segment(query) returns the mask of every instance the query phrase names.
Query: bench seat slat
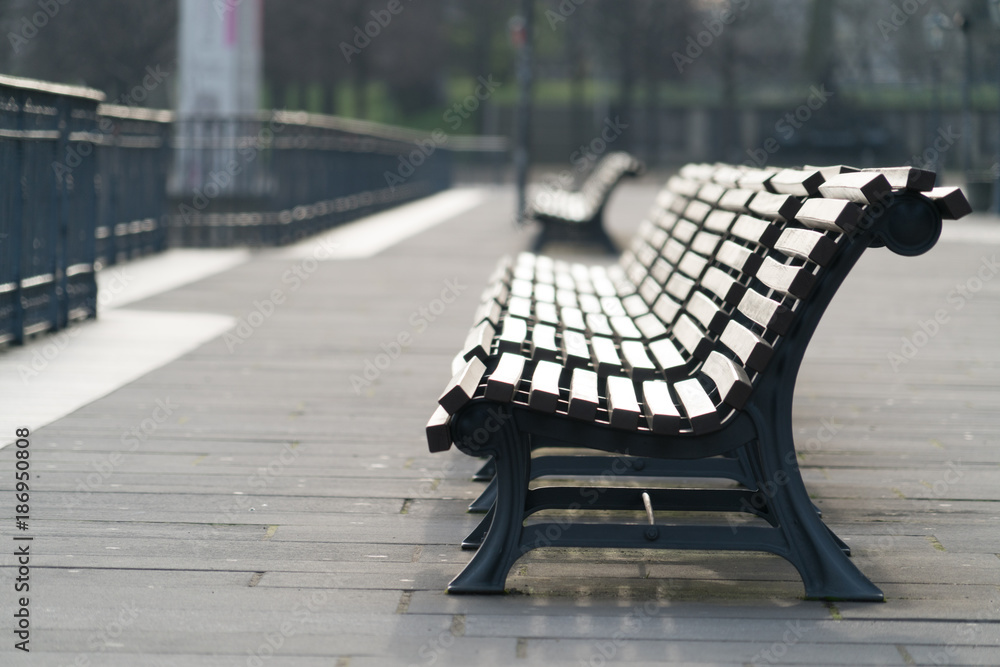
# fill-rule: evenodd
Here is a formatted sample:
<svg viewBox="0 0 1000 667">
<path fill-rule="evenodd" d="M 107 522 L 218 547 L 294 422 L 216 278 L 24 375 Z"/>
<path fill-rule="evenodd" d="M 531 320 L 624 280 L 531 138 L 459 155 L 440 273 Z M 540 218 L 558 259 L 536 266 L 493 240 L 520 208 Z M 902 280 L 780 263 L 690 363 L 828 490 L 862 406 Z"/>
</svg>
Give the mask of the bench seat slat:
<svg viewBox="0 0 1000 667">
<path fill-rule="evenodd" d="M 611 326 L 609 319 L 603 314 L 592 313 L 585 316 L 587 327 L 587 334 L 591 336 L 613 336 L 614 332 Z"/>
<path fill-rule="evenodd" d="M 727 303 L 734 306 L 738 304 L 747 288 L 725 272 L 715 267 L 709 267 L 702 279 L 701 284 L 709 291 L 718 296 Z"/>
<path fill-rule="evenodd" d="M 622 363 L 619 355 L 612 339 L 598 336 L 590 339 L 593 366 L 601 378 L 606 377 L 608 374 L 620 371 Z"/>
<path fill-rule="evenodd" d="M 661 380 L 649 380 L 642 383 L 643 405 L 643 411 L 649 427 L 654 433 L 671 435 L 679 433 L 681 422 L 680 414 L 670 394 L 668 384 Z"/>
<path fill-rule="evenodd" d="M 449 382 L 445 389 L 438 399 L 438 403 L 450 414 L 454 414 L 472 398 L 486 370 L 486 365 L 476 357 L 472 357 L 466 364 Z"/>
<path fill-rule="evenodd" d="M 621 302 L 625 311 L 630 316 L 636 318 L 649 312 L 649 306 L 642 296 L 637 294 L 636 294 L 625 297 Z"/>
<path fill-rule="evenodd" d="M 580 309 L 585 313 L 601 313 L 603 310 L 600 299 L 596 296 L 592 294 L 578 294 L 578 301 Z"/>
<path fill-rule="evenodd" d="M 759 336 L 737 322 L 730 320 L 719 341 L 736 354 L 746 368 L 759 372 L 765 369 L 773 354 L 773 348 Z"/>
<path fill-rule="evenodd" d="M 894 168 L 869 168 L 860 170 L 864 172 L 880 173 L 885 177 L 892 188 L 927 192 L 934 188 L 936 177 L 935 172 L 913 167 L 896 167 Z"/>
<path fill-rule="evenodd" d="M 762 256 L 755 253 L 748 248 L 728 240 L 723 242 L 716 254 L 715 259 L 721 263 L 740 272 L 750 276 L 755 275 L 763 260 Z"/>
<path fill-rule="evenodd" d="M 783 294 L 792 296 L 799 299 L 805 298 L 814 286 L 816 279 L 815 275 L 811 273 L 807 267 L 782 264 L 771 257 L 766 257 L 757 273 L 756 277 L 767 286 Z"/>
<path fill-rule="evenodd" d="M 697 434 L 710 431 L 718 428 L 721 422 L 716 407 L 698 379 L 692 378 L 676 383 L 674 387 L 688 420 L 691 424 L 693 431 Z"/>
<path fill-rule="evenodd" d="M 532 330 L 531 343 L 531 359 L 544 359 L 553 361 L 559 356 L 560 349 L 556 342 L 556 330 L 554 326 L 540 324 L 536 324 Z"/>
<path fill-rule="evenodd" d="M 832 259 L 837 247 L 836 243 L 829 237 L 820 232 L 791 227 L 785 229 L 775 243 L 774 248 L 788 256 L 808 260 L 820 265 L 824 266 Z"/>
<path fill-rule="evenodd" d="M 684 215 L 685 219 L 690 222 L 699 225 L 704 221 L 706 216 L 713 210 L 710 205 L 697 199 L 693 199 L 689 203 L 685 210 Z"/>
<path fill-rule="evenodd" d="M 673 238 L 682 243 L 687 244 L 699 230 L 699 226 L 691 221 L 685 220 L 680 220 L 674 227 L 672 231 Z"/>
<path fill-rule="evenodd" d="M 713 381 L 723 402 L 736 409 L 741 409 L 750 395 L 752 388 L 751 380 L 743 368 L 717 351 L 713 351 L 706 360 L 701 370 Z"/>
<path fill-rule="evenodd" d="M 425 428 L 426 437 L 428 442 L 429 451 L 433 453 L 449 450 L 452 444 L 452 440 L 449 423 L 450 421 L 450 415 L 442 406 L 438 405 L 428 422 Z"/>
<path fill-rule="evenodd" d="M 537 302 L 535 305 L 535 309 L 534 313 L 537 320 L 540 322 L 548 324 L 555 325 L 559 323 L 559 317 L 558 310 L 553 303 L 543 302 Z"/>
<path fill-rule="evenodd" d="M 656 314 L 649 312 L 635 319 L 635 325 L 646 340 L 654 340 L 668 333 L 667 328 Z"/>
<path fill-rule="evenodd" d="M 637 339 L 642 338 L 642 334 L 636 326 L 633 320 L 627 316 L 622 315 L 608 318 L 614 333 L 619 339 Z"/>
<path fill-rule="evenodd" d="M 709 182 L 702 185 L 697 194 L 697 198 L 713 206 L 717 204 L 719 200 L 725 193 L 725 188 L 718 184 Z"/>
<path fill-rule="evenodd" d="M 608 316 L 610 317 L 626 315 L 626 310 L 622 302 L 622 300 L 616 297 L 602 297 L 600 301 L 601 310 Z"/>
<path fill-rule="evenodd" d="M 617 376 L 609 376 L 606 381 L 607 391 L 607 403 L 610 423 L 613 427 L 630 430 L 634 430 L 638 425 L 640 410 L 636 396 L 633 381 L 629 378 Z"/>
<path fill-rule="evenodd" d="M 851 202 L 843 199 L 815 199 L 807 199 L 796 216 L 797 221 L 810 228 L 838 232 L 853 232 L 857 227 L 864 213 L 862 208 Z"/>
<path fill-rule="evenodd" d="M 932 189 L 927 193 L 927 197 L 933 202 L 944 219 L 955 220 L 972 213 L 973 209 L 962 191 L 956 187 L 937 187 Z"/>
<path fill-rule="evenodd" d="M 800 200 L 792 195 L 778 194 L 767 192 L 760 192 L 751 200 L 749 207 L 752 212 L 770 220 L 783 221 L 788 221 L 793 219 L 801 206 Z"/>
<path fill-rule="evenodd" d="M 561 348 L 563 355 L 564 364 L 569 368 L 583 367 L 587 366 L 591 361 L 591 356 L 585 335 L 576 331 L 567 330 L 562 333 L 562 343 Z"/>
<path fill-rule="evenodd" d="M 530 280 L 526 280 L 515 278 L 510 285 L 510 292 L 513 297 L 531 298 L 533 294 L 533 284 Z"/>
<path fill-rule="evenodd" d="M 666 324 L 671 324 L 681 310 L 682 306 L 668 294 L 661 294 L 653 306 L 653 313 L 662 321 Z"/>
<path fill-rule="evenodd" d="M 628 340 L 621 343 L 622 356 L 625 368 L 634 381 L 653 379 L 659 376 L 659 372 L 656 366 L 650 358 L 643 343 L 637 340 Z"/>
<path fill-rule="evenodd" d="M 667 282 L 664 287 L 665 291 L 679 301 L 683 302 L 687 298 L 694 286 L 694 281 L 679 273 L 674 273 Z"/>
<path fill-rule="evenodd" d="M 648 303 L 654 303 L 662 291 L 661 285 L 653 276 L 649 276 L 643 281 L 639 287 L 639 296 Z"/>
<path fill-rule="evenodd" d="M 672 333 L 691 356 L 700 359 L 704 359 L 707 355 L 711 348 L 711 342 L 706 338 L 705 334 L 691 318 L 686 314 L 682 314 L 677 320 L 673 326 Z"/>
<path fill-rule="evenodd" d="M 518 354 L 508 352 L 501 355 L 497 366 L 487 379 L 485 393 L 485 398 L 501 402 L 508 402 L 512 401 L 521 379 L 527 359 Z"/>
<path fill-rule="evenodd" d="M 519 318 L 529 319 L 533 316 L 532 301 L 528 298 L 516 296 L 512 296 L 507 303 L 508 313 Z"/>
<path fill-rule="evenodd" d="M 692 295 L 687 304 L 686 308 L 687 312 L 691 315 L 710 331 L 717 334 L 721 334 L 729 318 L 716 304 L 712 299 L 700 291 L 696 290 Z"/>
<path fill-rule="evenodd" d="M 772 176 L 768 183 L 769 188 L 775 193 L 799 196 L 815 196 L 819 191 L 819 185 L 825 181 L 823 174 L 817 170 L 785 169 Z"/>
<path fill-rule="evenodd" d="M 559 393 L 559 382 L 563 367 L 559 364 L 548 361 L 538 361 L 532 374 L 529 392 L 529 406 L 533 409 L 544 412 L 555 412 L 558 405 Z"/>
<path fill-rule="evenodd" d="M 749 203 L 756 194 L 754 191 L 742 189 L 728 189 L 718 203 L 719 208 L 738 213 L 750 212 Z"/>
<path fill-rule="evenodd" d="M 575 368 L 572 373 L 570 386 L 568 412 L 570 417 L 587 421 L 593 421 L 596 417 L 597 410 L 599 405 L 598 384 L 598 375 L 592 371 L 581 368 Z"/>
<path fill-rule="evenodd" d="M 722 237 L 707 231 L 700 231 L 691 242 L 691 249 L 700 254 L 707 257 L 711 257 L 716 252 Z"/>
<path fill-rule="evenodd" d="M 582 331 L 586 331 L 586 325 L 583 313 L 578 308 L 570 307 L 560 309 L 560 320 L 564 328 L 573 330 Z"/>
<path fill-rule="evenodd" d="M 499 324 L 501 318 L 502 308 L 498 301 L 491 300 L 481 303 L 475 314 L 474 319 L 475 323 L 488 322 L 495 327 Z"/>
<path fill-rule="evenodd" d="M 729 230 L 733 222 L 736 218 L 737 212 L 715 209 L 706 219 L 704 225 L 705 229 L 715 233 L 723 234 Z"/>
<path fill-rule="evenodd" d="M 748 215 L 741 215 L 737 219 L 730 230 L 731 234 L 747 241 L 771 248 L 780 236 L 781 230 L 779 226 L 765 220 Z"/>
<path fill-rule="evenodd" d="M 688 251 L 682 258 L 677 268 L 689 277 L 696 280 L 699 279 L 706 266 L 708 265 L 708 260 L 694 252 Z"/>
<path fill-rule="evenodd" d="M 676 265 L 686 250 L 686 246 L 673 238 L 671 238 L 664 247 L 662 254 L 665 259 L 672 265 Z"/>
<path fill-rule="evenodd" d="M 649 343 L 649 349 L 657 363 L 668 378 L 675 378 L 686 369 L 688 362 L 681 354 L 673 342 L 669 338 L 665 338 Z"/>
<path fill-rule="evenodd" d="M 487 321 L 483 321 L 469 331 L 463 346 L 462 358 L 466 361 L 474 356 L 478 357 L 484 363 L 488 361 L 492 342 L 495 332 L 494 327 Z"/>
<path fill-rule="evenodd" d="M 504 318 L 501 332 L 497 339 L 498 349 L 501 352 L 509 351 L 514 352 L 519 352 L 527 336 L 527 322 L 523 319 L 509 315 Z"/>
<path fill-rule="evenodd" d="M 882 199 L 891 192 L 892 187 L 886 177 L 880 173 L 866 172 L 855 172 L 837 175 L 830 178 L 818 188 L 823 198 L 844 199 L 855 203 L 867 205 Z"/>
<path fill-rule="evenodd" d="M 780 303 L 764 296 L 753 290 L 747 290 L 737 307 L 739 311 L 758 324 L 780 335 L 787 333 L 793 318 L 793 312 Z"/>
<path fill-rule="evenodd" d="M 551 304 L 555 302 L 555 288 L 553 285 L 545 283 L 535 283 L 533 289 L 534 298 L 538 302 L 543 302 Z"/>
</svg>

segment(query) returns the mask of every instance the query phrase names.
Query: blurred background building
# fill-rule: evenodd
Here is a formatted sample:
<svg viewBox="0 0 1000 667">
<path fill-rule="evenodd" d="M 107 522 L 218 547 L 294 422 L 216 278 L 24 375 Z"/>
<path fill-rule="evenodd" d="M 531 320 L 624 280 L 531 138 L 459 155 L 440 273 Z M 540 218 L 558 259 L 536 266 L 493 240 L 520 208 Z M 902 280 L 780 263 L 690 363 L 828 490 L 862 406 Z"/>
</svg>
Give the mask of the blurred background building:
<svg viewBox="0 0 1000 667">
<path fill-rule="evenodd" d="M 631 150 L 652 165 L 669 166 L 693 160 L 720 160 L 775 165 L 838 161 L 858 165 L 908 163 L 968 173 L 970 180 L 989 181 L 997 170 L 1000 28 L 991 17 L 991 0 L 535 0 L 534 67 L 531 155 L 534 164 L 572 165 L 584 158 L 609 121 L 618 125 L 612 148 Z M 0 11 L 7 44 L 0 51 L 0 72 L 96 87 L 120 103 L 195 112 L 208 103 L 243 107 L 252 94 L 259 109 L 303 110 L 458 134 L 511 134 L 516 99 L 515 60 L 510 21 L 522 3 L 511 0 L 39 0 L 3 0 Z M 259 91 L 246 86 L 232 96 L 214 84 L 190 96 L 186 76 L 204 82 L 223 61 L 178 61 L 178 43 L 188 39 L 209 40 L 212 17 L 221 17 L 242 41 L 259 38 L 263 48 Z M 163 81 L 143 89 L 150 68 L 165 73 Z M 257 68 L 247 50 L 233 66 Z"/>
</svg>

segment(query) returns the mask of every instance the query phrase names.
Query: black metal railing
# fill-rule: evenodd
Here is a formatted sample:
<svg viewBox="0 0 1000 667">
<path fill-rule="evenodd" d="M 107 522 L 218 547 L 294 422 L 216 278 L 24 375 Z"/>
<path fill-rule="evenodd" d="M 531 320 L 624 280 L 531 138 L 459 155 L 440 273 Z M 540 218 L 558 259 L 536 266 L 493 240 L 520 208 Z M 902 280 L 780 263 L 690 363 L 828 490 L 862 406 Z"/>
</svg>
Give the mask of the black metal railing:
<svg viewBox="0 0 1000 667">
<path fill-rule="evenodd" d="M 254 245 L 281 245 L 334 225 L 449 188 L 451 181 L 451 150 L 427 133 L 351 119 L 298 112 L 274 111 L 234 118 L 188 117 L 174 122 L 174 165 L 170 180 L 171 206 L 171 245 L 199 246 Z"/>
<path fill-rule="evenodd" d="M 453 154 L 460 154 L 463 166 L 483 155 L 494 169 L 507 147 L 502 137 L 462 138 L 337 117 L 285 111 L 264 112 L 235 118 L 177 117 L 172 112 L 103 104 L 100 90 L 0 76 L 0 344 L 21 343 L 25 337 L 97 315 L 96 272 L 99 268 L 173 246 L 281 245 L 343 222 L 449 188 L 451 183 Z"/>
<path fill-rule="evenodd" d="M 97 132 L 97 108 L 104 95 L 96 90 L 36 82 L 0 75 L 0 216 L 0 343 L 21 343 L 27 335 L 63 328 L 72 321 L 96 315 L 97 291 L 95 276 L 95 234 L 96 212 L 94 182 L 96 162 L 91 159 L 65 161 L 75 142 L 70 140 L 70 134 Z"/>
</svg>

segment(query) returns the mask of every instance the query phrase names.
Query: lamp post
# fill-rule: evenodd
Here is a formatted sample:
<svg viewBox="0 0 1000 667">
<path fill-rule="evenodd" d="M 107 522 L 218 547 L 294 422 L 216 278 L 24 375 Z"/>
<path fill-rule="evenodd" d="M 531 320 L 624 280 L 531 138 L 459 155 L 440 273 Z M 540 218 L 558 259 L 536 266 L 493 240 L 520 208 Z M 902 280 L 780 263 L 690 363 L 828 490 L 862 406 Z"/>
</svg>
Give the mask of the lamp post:
<svg viewBox="0 0 1000 667">
<path fill-rule="evenodd" d="M 1000 99 L 998 99 L 997 133 L 996 154 L 997 162 L 994 166 L 993 171 L 994 182 L 993 189 L 993 205 L 992 209 L 994 213 L 1000 214 Z M 998 29 L 1000 29 L 1000 0 L 988 0 L 988 6 L 991 20 Z M 998 43 L 998 60 L 996 69 L 998 78 L 998 96 L 1000 96 L 1000 43 Z"/>
<path fill-rule="evenodd" d="M 944 41 L 944 30 L 950 26 L 947 18 L 939 9 L 935 9 L 924 16 L 923 25 L 927 44 L 933 55 L 931 64 L 932 84 L 932 116 L 931 129 L 929 135 L 932 141 L 941 124 L 942 108 L 941 110 L 940 71 L 940 56 Z M 934 161 L 926 167 L 938 174 L 941 162 L 939 153 L 935 151 L 930 151 Z"/>
<path fill-rule="evenodd" d="M 515 114 L 515 125 L 514 166 L 517 197 L 517 222 L 524 222 L 526 207 L 526 195 L 529 158 L 531 99 L 532 78 L 533 24 L 534 0 L 520 0 L 519 5 L 521 15 L 513 17 L 509 23 L 511 39 L 516 51 L 517 65 L 518 99 Z"/>
</svg>

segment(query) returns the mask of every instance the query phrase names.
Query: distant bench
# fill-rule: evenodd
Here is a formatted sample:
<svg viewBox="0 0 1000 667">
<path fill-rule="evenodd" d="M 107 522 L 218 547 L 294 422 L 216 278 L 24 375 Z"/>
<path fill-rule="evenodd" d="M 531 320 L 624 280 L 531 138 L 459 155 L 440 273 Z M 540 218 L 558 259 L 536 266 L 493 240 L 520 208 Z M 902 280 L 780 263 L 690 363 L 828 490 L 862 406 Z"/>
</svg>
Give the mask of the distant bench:
<svg viewBox="0 0 1000 667">
<path fill-rule="evenodd" d="M 535 241 L 534 248 L 536 252 L 558 235 L 580 238 L 603 245 L 617 255 L 618 250 L 602 225 L 604 209 L 614 189 L 623 178 L 640 175 L 644 170 L 644 165 L 626 152 L 614 152 L 603 157 L 576 191 L 561 189 L 536 189 L 531 195 L 525 215 L 541 223 L 542 228 Z"/>
<path fill-rule="evenodd" d="M 453 374 L 425 431 L 431 451 L 446 451 L 453 443 L 468 455 L 493 457 L 495 501 L 482 525 L 466 541 L 480 550 L 447 589 L 457 593 L 502 593 L 510 567 L 525 551 L 542 546 L 574 547 L 762 550 L 782 556 L 795 566 L 811 599 L 882 600 L 882 593 L 849 561 L 849 548 L 825 526 L 809 498 L 799 472 L 792 433 L 792 397 L 798 367 L 822 315 L 840 285 L 867 247 L 885 246 L 899 255 L 919 255 L 936 244 L 944 218 L 957 219 L 972 210 L 957 188 L 934 188 L 934 173 L 907 167 L 859 171 L 845 167 L 768 170 L 694 163 L 669 180 L 628 249 L 614 266 L 572 264 L 528 252 L 501 261 L 485 291 L 464 347 L 452 364 Z M 576 517 L 528 522 L 540 510 L 630 510 L 646 514 L 644 523 L 588 521 Z M 661 511 L 740 512 L 759 518 L 724 525 L 657 518 Z M 738 480 L 741 488 L 663 488 L 670 478 L 711 477 Z M 657 483 L 649 488 L 586 484 L 586 480 L 644 476 Z M 529 488 L 529 481 L 544 476 L 584 479 L 583 485 L 562 484 Z M 596 450 L 617 455 L 569 456 L 564 448 Z"/>
</svg>

